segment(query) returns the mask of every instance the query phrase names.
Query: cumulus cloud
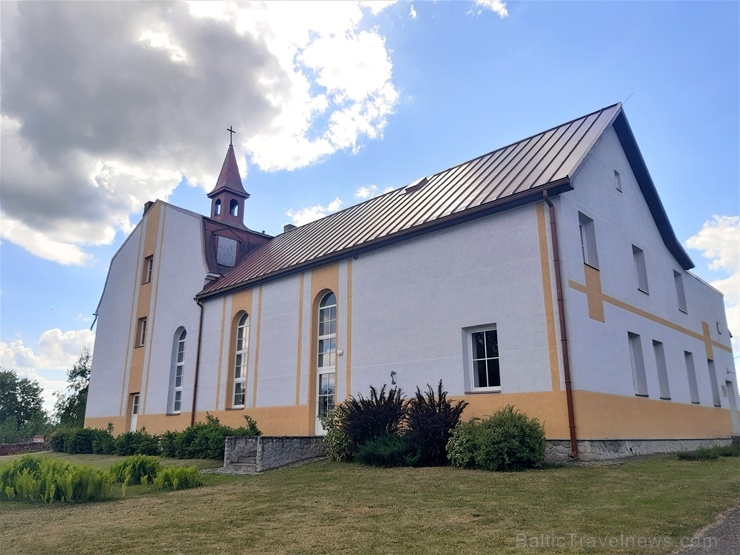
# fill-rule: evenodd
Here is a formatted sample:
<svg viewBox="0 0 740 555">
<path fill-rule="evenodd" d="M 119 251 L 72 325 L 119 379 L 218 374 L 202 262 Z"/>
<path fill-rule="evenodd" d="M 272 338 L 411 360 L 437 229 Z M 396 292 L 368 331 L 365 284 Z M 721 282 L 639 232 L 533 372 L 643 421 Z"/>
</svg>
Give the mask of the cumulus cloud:
<svg viewBox="0 0 740 555">
<path fill-rule="evenodd" d="M 724 278 L 712 281 L 711 284 L 724 293 L 729 328 L 733 333 L 733 349 L 736 354 L 740 353 L 740 216 L 719 216 L 715 215 L 712 219 L 704 223 L 701 230 L 685 242 L 689 248 L 699 251 L 705 258 L 709 259 L 709 268 L 727 274 Z"/>
<path fill-rule="evenodd" d="M 411 4 L 409 12 L 409 17 L 412 19 L 416 19 L 417 15 L 417 13 L 413 5 L 414 4 Z"/>
<path fill-rule="evenodd" d="M 0 179 L 2 186 L 1 236 L 38 256 L 66 264 L 84 264 L 90 261 L 85 247 L 111 243 L 117 233 L 131 230 L 131 217 L 148 199 L 167 199 L 182 178 L 209 190 L 213 185 L 226 148 L 225 127 L 232 125 L 238 130 L 235 147 L 255 165 L 266 171 L 294 169 L 310 165 L 340 150 L 357 151 L 364 141 L 379 138 L 398 100 L 389 52 L 377 27 L 370 28 L 364 23 L 391 3 L 305 2 L 296 3 L 138 2 L 0 3 L 3 61 L 0 71 L 2 101 Z"/>
<path fill-rule="evenodd" d="M 375 196 L 377 189 L 377 185 L 371 185 L 370 186 L 366 186 L 360 187 L 354 194 L 354 198 L 364 200 Z"/>
<path fill-rule="evenodd" d="M 483 9 L 489 10 L 497 14 L 502 19 L 508 16 L 508 11 L 506 7 L 506 2 L 499 0 L 475 0 L 475 4 L 479 9 L 477 13 L 481 13 Z"/>
<path fill-rule="evenodd" d="M 93 345 L 95 336 L 93 332 L 87 329 L 62 332 L 59 328 L 43 331 L 38 340 L 36 350 L 26 345 L 19 339 L 8 343 L 0 342 L 0 367 L 4 370 L 15 370 L 19 377 L 37 381 L 43 390 L 44 408 L 48 411 L 52 410 L 55 400 L 54 393 L 64 391 L 67 385 L 67 378 L 66 373 L 78 359 L 83 347 Z"/>
<path fill-rule="evenodd" d="M 316 205 L 296 210 L 290 209 L 286 213 L 294 225 L 300 226 L 324 217 L 331 213 L 338 211 L 342 206 L 344 204 L 342 200 L 337 197 L 326 206 Z"/>
</svg>

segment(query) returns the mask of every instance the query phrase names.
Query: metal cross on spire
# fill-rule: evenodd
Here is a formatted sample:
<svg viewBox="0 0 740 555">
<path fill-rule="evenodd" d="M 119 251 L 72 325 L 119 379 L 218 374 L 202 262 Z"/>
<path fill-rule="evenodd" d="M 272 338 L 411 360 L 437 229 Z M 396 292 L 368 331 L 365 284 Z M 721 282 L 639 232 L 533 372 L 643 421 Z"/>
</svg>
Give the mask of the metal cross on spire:
<svg viewBox="0 0 740 555">
<path fill-rule="evenodd" d="M 230 126 L 227 130 L 230 134 L 230 146 L 233 146 L 232 140 L 233 136 L 236 132 L 231 128 L 234 126 Z"/>
</svg>

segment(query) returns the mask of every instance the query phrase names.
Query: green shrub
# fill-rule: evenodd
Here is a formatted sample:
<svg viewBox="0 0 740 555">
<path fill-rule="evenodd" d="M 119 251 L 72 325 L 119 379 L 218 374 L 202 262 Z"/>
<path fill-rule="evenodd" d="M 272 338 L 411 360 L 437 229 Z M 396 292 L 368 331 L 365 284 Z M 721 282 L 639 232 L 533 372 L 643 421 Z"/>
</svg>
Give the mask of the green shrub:
<svg viewBox="0 0 740 555">
<path fill-rule="evenodd" d="M 696 461 L 713 460 L 719 459 L 720 455 L 718 449 L 714 448 L 703 447 L 692 451 L 682 452 L 677 453 L 677 458 L 680 460 Z"/>
<path fill-rule="evenodd" d="M 65 440 L 64 445 L 64 452 L 71 454 L 93 454 L 93 448 L 92 444 L 96 434 L 94 430 L 85 428 L 78 428 L 72 430 Z"/>
<path fill-rule="evenodd" d="M 355 461 L 365 465 L 385 467 L 391 467 L 406 466 L 410 464 L 407 456 L 408 450 L 403 438 L 396 435 L 388 435 L 372 439 L 359 447 L 354 457 Z"/>
<path fill-rule="evenodd" d="M 342 429 L 343 419 L 342 413 L 332 409 L 327 416 L 321 419 L 322 426 L 327 431 L 323 439 L 326 449 L 326 453 L 329 460 L 336 462 L 347 462 L 351 460 L 351 455 L 349 451 L 349 439 Z"/>
<path fill-rule="evenodd" d="M 143 430 L 124 433 L 115 438 L 115 454 L 120 456 L 141 455 L 160 455 L 159 441 L 158 437 L 148 434 L 144 428 Z"/>
<path fill-rule="evenodd" d="M 160 444 L 161 454 L 163 457 L 176 458 L 176 441 L 180 434 L 179 432 L 168 431 L 160 436 Z"/>
<path fill-rule="evenodd" d="M 728 445 L 717 448 L 718 454 L 723 457 L 740 457 L 740 445 L 731 444 L 733 445 Z"/>
<path fill-rule="evenodd" d="M 405 412 L 403 392 L 398 388 L 391 388 L 386 396 L 386 384 L 378 391 L 374 386 L 370 386 L 370 397 L 364 398 L 361 394 L 348 400 L 334 409 L 341 417 L 341 428 L 348 440 L 348 450 L 351 456 L 355 454 L 359 447 L 373 439 L 385 436 L 398 434 L 404 419 Z"/>
<path fill-rule="evenodd" d="M 92 452 L 95 454 L 114 454 L 116 447 L 116 441 L 111 432 L 112 428 L 111 426 L 111 430 L 103 430 L 97 429 L 93 430 L 94 434 L 92 441 Z"/>
<path fill-rule="evenodd" d="M 158 490 L 176 490 L 190 488 L 202 485 L 202 480 L 195 467 L 168 467 L 160 470 L 153 482 L 154 488 Z"/>
<path fill-rule="evenodd" d="M 112 480 L 108 471 L 94 468 L 90 465 L 79 465 L 42 457 L 25 456 L 20 459 L 0 467 L 0 499 L 16 499 L 50 503 L 55 502 L 82 502 L 102 500 L 110 497 Z"/>
<path fill-rule="evenodd" d="M 539 465 L 544 461 L 545 441 L 544 431 L 539 421 L 515 410 L 513 406 L 507 406 L 485 420 L 476 419 L 458 426 L 453 432 L 447 447 L 449 459 L 454 466 L 500 471 L 518 471 Z"/>
<path fill-rule="evenodd" d="M 245 415 L 247 426 L 236 428 L 221 425 L 217 417 L 207 414 L 205 422 L 200 422 L 187 428 L 181 432 L 168 432 L 163 439 L 163 452 L 168 456 L 184 459 L 191 459 L 195 458 L 223 460 L 225 444 L 225 437 L 230 436 L 257 436 L 262 435 L 254 420 Z"/>
<path fill-rule="evenodd" d="M 53 451 L 58 452 L 64 452 L 67 439 L 71 434 L 77 430 L 74 428 L 59 428 L 51 434 L 49 439 L 49 443 Z"/>
<path fill-rule="evenodd" d="M 135 455 L 126 458 L 110 467 L 110 471 L 116 482 L 128 485 L 148 484 L 153 482 L 159 472 L 162 468 L 157 458 L 149 455 Z"/>
<path fill-rule="evenodd" d="M 409 450 L 413 454 L 412 459 L 420 466 L 446 465 L 448 461 L 446 446 L 451 436 L 452 431 L 459 422 L 462 413 L 468 403 L 464 401 L 452 402 L 447 399 L 447 392 L 443 390 L 442 380 L 440 380 L 436 392 L 427 384 L 427 390 L 423 395 L 417 386 L 415 395 L 406 406 L 406 430 L 404 436 L 405 442 Z"/>
</svg>

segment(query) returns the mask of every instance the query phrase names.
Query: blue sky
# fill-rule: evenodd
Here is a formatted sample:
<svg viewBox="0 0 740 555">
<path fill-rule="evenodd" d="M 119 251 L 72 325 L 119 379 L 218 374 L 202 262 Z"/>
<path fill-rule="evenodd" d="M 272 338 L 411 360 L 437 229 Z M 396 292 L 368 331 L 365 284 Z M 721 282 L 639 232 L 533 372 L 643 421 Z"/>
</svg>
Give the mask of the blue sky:
<svg viewBox="0 0 740 555">
<path fill-rule="evenodd" d="M 689 246 L 699 276 L 722 287 L 727 297 L 731 328 L 740 336 L 738 261 L 740 245 L 740 4 L 733 2 L 422 2 L 271 5 L 262 9 L 240 5 L 190 7 L 175 3 L 151 7 L 100 3 L 2 4 L 2 109 L 0 363 L 40 381 L 48 393 L 63 386 L 66 370 L 93 335 L 89 330 L 111 257 L 140 217 L 142 202 L 159 198 L 205 215 L 211 205 L 205 194 L 213 185 L 228 144 L 227 126 L 234 125 L 238 158 L 248 193 L 245 221 L 250 228 L 275 234 L 288 222 L 300 223 L 435 172 L 620 100 L 678 238 Z"/>
</svg>

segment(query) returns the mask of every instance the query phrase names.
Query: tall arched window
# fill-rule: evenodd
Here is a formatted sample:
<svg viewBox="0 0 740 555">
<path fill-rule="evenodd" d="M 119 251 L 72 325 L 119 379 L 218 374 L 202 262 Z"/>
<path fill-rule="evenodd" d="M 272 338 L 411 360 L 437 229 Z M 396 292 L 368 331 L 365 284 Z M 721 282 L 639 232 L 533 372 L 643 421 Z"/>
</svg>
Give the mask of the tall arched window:
<svg viewBox="0 0 740 555">
<path fill-rule="evenodd" d="M 170 390 L 170 409 L 172 413 L 179 413 L 181 410 L 184 369 L 185 353 L 185 349 L 187 333 L 185 329 L 180 328 L 175 334 L 174 340 Z"/>
<path fill-rule="evenodd" d="M 238 216 L 239 206 L 239 204 L 237 200 L 233 199 L 230 202 L 230 215 L 234 216 Z"/>
<path fill-rule="evenodd" d="M 214 216 L 217 216 L 221 214 L 222 203 L 220 199 L 218 200 L 216 200 L 215 205 L 214 212 Z"/>
<path fill-rule="evenodd" d="M 248 346 L 249 324 L 249 317 L 245 312 L 239 319 L 236 326 L 235 341 L 235 355 L 233 379 L 233 407 L 243 407 L 245 404 L 246 382 Z"/>
<path fill-rule="evenodd" d="M 319 305 L 318 320 L 317 400 L 317 418 L 325 417 L 334 406 L 335 394 L 336 348 L 337 302 L 333 291 L 323 295 Z M 324 431 L 319 422 L 316 430 Z"/>
</svg>

